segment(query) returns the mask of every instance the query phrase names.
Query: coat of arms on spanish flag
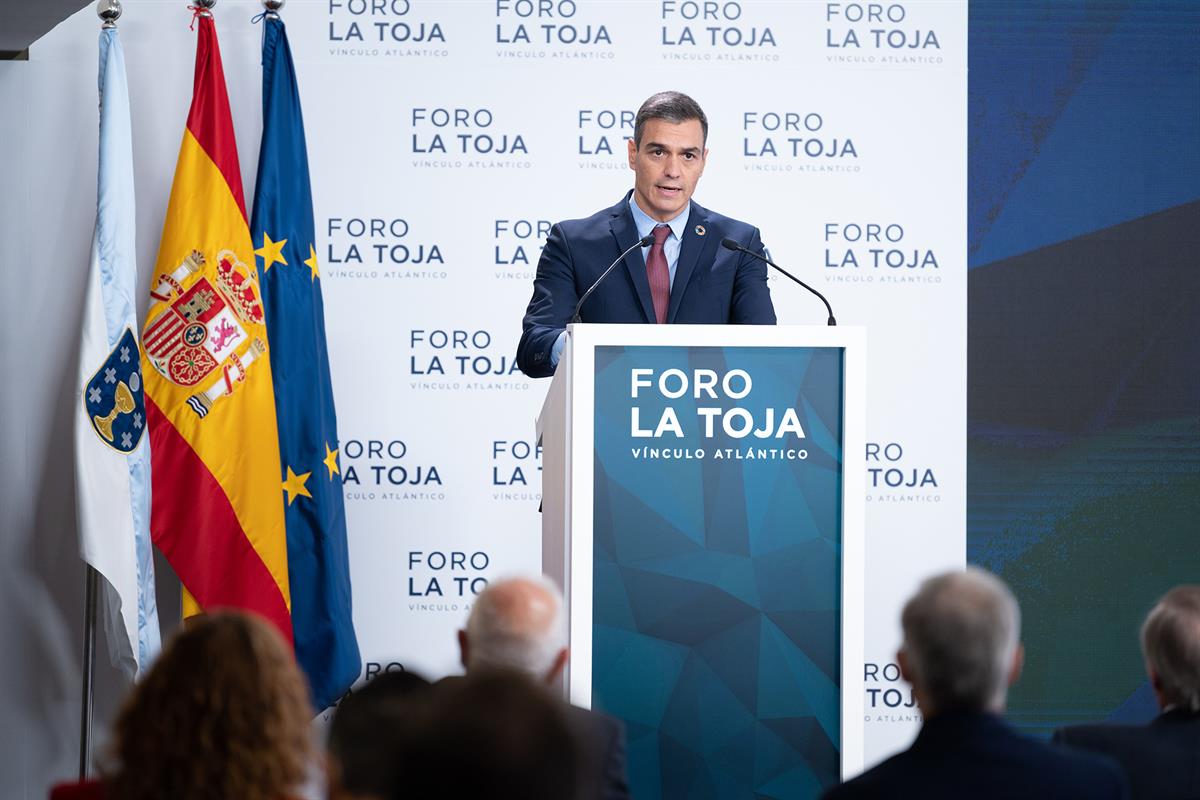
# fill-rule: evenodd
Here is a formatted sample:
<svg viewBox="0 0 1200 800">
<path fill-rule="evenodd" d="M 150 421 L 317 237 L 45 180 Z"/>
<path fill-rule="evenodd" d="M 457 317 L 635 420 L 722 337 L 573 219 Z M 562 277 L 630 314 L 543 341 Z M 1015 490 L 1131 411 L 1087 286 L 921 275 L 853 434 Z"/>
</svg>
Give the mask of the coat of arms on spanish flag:
<svg viewBox="0 0 1200 800">
<path fill-rule="evenodd" d="M 274 622 L 289 642 L 292 636 L 283 500 L 279 476 L 279 449 L 268 339 L 244 199 L 235 139 L 214 23 L 209 13 L 200 11 L 193 98 L 183 138 L 151 287 L 151 301 L 143 334 L 146 408 L 150 422 L 153 482 L 151 536 L 177 573 L 185 590 L 185 615 L 220 606 L 252 610 Z"/>
</svg>

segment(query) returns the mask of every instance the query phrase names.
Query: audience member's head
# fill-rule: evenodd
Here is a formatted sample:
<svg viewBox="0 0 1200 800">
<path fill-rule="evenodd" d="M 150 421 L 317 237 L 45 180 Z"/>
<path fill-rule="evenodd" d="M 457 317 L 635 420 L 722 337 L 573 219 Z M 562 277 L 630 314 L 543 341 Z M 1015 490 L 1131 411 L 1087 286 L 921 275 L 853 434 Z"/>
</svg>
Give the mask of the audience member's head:
<svg viewBox="0 0 1200 800">
<path fill-rule="evenodd" d="M 403 781 L 400 756 L 404 751 L 414 706 L 430 686 L 425 679 L 410 672 L 390 672 L 378 676 L 340 702 L 331 725 L 327 745 L 330 757 L 329 770 L 330 800 L 350 800 L 354 798 L 386 798 L 392 796 Z"/>
<path fill-rule="evenodd" d="M 458 632 L 463 666 L 471 673 L 484 669 L 499 668 L 516 670 L 544 682 L 552 682 L 562 670 L 567 658 L 565 618 L 561 593 L 549 580 L 540 577 L 508 579 L 494 583 L 476 597 L 465 630 Z"/>
<path fill-rule="evenodd" d="M 1164 596 L 1148 615 L 1141 629 L 1142 648 L 1151 682 L 1162 710 L 1173 707 L 1192 712 L 1200 712 L 1200 585 L 1185 585 L 1177 587 Z"/>
<path fill-rule="evenodd" d="M 307 780 L 314 756 L 310 730 L 312 713 L 305 681 L 286 642 L 270 624 L 255 616 L 230 611 L 192 619 L 167 645 L 142 681 L 134 687 L 116 721 L 114 749 L 116 771 L 109 780 L 109 796 L 122 800 L 220 798 L 247 800 L 279 800 L 293 794 Z"/>
<path fill-rule="evenodd" d="M 565 705 L 551 694 L 549 689 L 526 675 L 503 669 L 486 669 L 457 680 L 441 682 L 424 695 L 410 719 L 408 740 L 403 757 L 403 788 L 393 799 L 438 797 L 487 798 L 491 800 L 574 800 L 580 796 L 581 752 L 567 719 Z"/>
<path fill-rule="evenodd" d="M 983 570 L 970 568 L 944 574 L 925 581 L 917 593 L 906 605 L 902 614 L 903 644 L 898 657 L 902 674 L 914 686 L 914 694 L 925 716 L 948 712 L 1000 712 L 1004 710 L 1007 688 L 1019 676 L 1023 655 L 1019 644 L 1020 612 L 1015 598 L 1001 580 Z"/>
</svg>

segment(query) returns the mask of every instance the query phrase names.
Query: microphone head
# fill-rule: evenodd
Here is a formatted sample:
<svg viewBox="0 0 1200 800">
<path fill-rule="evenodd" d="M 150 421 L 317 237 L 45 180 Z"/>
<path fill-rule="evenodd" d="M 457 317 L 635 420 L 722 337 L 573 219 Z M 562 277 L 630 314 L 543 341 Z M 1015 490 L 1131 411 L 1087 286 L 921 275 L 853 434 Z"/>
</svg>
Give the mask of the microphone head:
<svg viewBox="0 0 1200 800">
<path fill-rule="evenodd" d="M 651 246 L 654 242 L 654 237 L 653 232 L 643 237 L 639 242 L 639 246 L 644 247 Z"/>
<path fill-rule="evenodd" d="M 741 245 L 731 238 L 724 238 L 721 243 L 723 247 L 730 250 L 739 251 L 743 249 Z"/>
</svg>

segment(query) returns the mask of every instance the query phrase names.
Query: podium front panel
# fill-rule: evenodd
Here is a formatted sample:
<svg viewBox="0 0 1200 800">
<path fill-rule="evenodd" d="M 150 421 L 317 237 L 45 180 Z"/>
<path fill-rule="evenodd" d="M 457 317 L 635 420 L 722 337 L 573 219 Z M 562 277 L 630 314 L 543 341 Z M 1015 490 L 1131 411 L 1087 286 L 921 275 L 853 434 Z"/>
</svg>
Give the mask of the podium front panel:
<svg viewBox="0 0 1200 800">
<path fill-rule="evenodd" d="M 596 345 L 590 352 L 592 455 L 591 497 L 592 559 L 591 697 L 593 705 L 626 721 L 632 795 L 640 797 L 814 797 L 839 779 L 842 732 L 842 616 L 846 349 L 836 346 Z"/>
</svg>

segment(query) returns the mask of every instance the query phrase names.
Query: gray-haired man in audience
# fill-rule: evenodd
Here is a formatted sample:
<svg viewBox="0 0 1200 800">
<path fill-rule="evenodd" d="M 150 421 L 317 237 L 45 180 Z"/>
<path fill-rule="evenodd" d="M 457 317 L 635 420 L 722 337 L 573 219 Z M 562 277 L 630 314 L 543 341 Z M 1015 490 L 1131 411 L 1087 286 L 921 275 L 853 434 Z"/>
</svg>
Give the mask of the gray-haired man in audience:
<svg viewBox="0 0 1200 800">
<path fill-rule="evenodd" d="M 539 577 L 509 579 L 494 583 L 475 598 L 465 630 L 458 631 L 462 665 L 473 675 L 491 668 L 517 670 L 547 684 L 556 683 L 567 661 L 566 624 L 561 593 L 549 580 Z M 619 800 L 629 797 L 625 759 L 624 727 L 618 720 L 596 711 L 568 706 L 569 718 L 585 750 L 596 798 L 600 800 Z"/>
<path fill-rule="evenodd" d="M 1140 632 L 1147 673 L 1161 713 L 1147 725 L 1083 725 L 1066 728 L 1055 733 L 1055 741 L 1107 755 L 1118 761 L 1126 770 L 1134 798 L 1155 799 L 1200 798 L 1200 585 L 1186 585 L 1172 589 L 1149 613 Z"/>
<path fill-rule="evenodd" d="M 917 797 L 933 800 L 956 798 L 1044 798 L 1101 800 L 1128 796 L 1124 778 L 1116 764 L 1099 756 L 1061 751 L 1017 733 L 1002 720 L 1009 685 L 1019 677 L 1024 652 L 1019 642 L 1020 610 L 1011 592 L 999 579 L 981 570 L 970 568 L 941 575 L 926 581 L 902 612 L 903 642 L 898 658 L 901 673 L 910 684 L 925 721 L 913 746 L 847 783 L 828 792 L 827 799 Z"/>
</svg>

